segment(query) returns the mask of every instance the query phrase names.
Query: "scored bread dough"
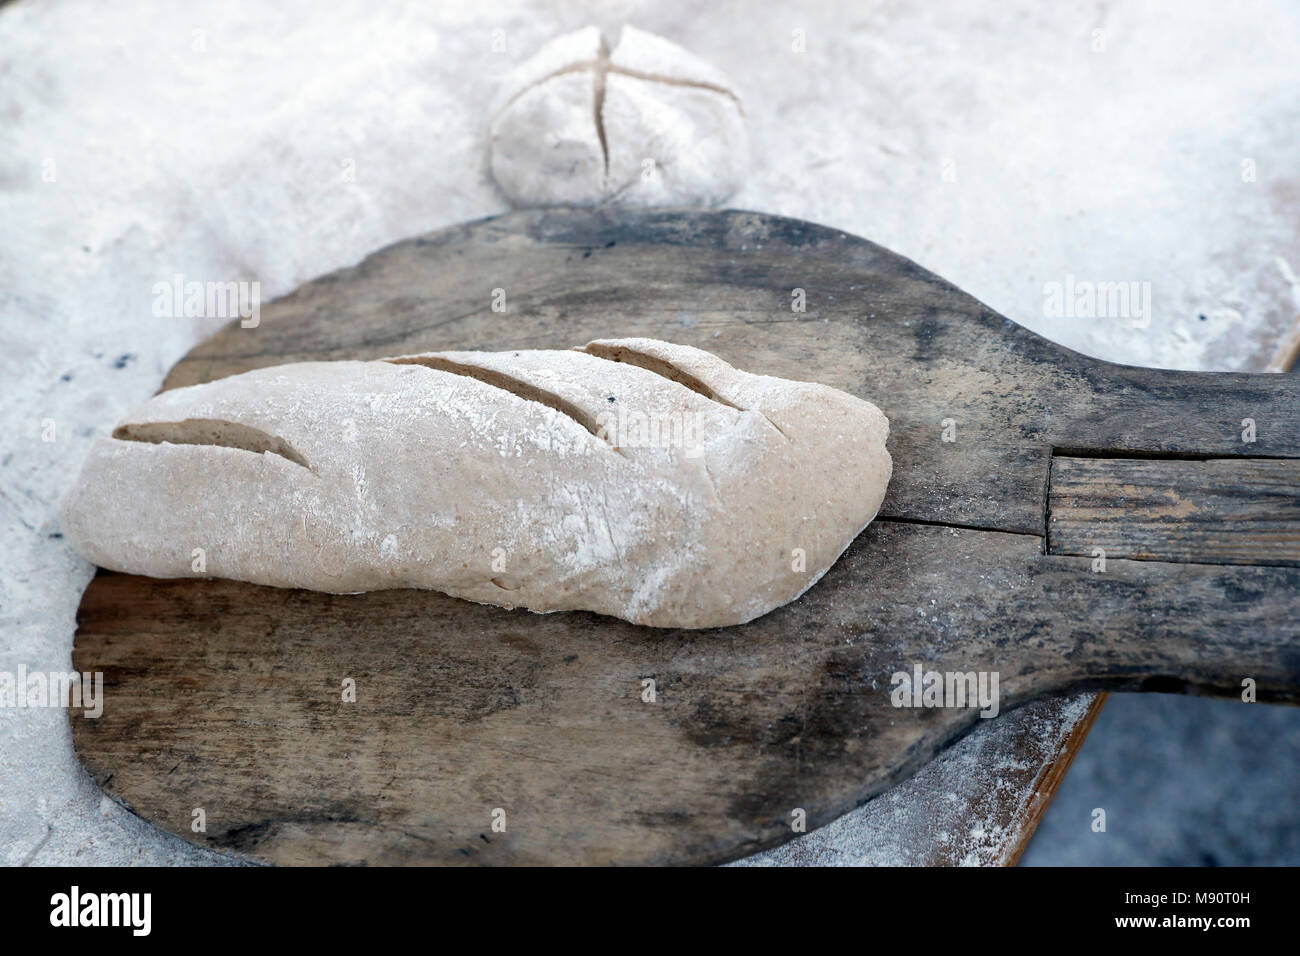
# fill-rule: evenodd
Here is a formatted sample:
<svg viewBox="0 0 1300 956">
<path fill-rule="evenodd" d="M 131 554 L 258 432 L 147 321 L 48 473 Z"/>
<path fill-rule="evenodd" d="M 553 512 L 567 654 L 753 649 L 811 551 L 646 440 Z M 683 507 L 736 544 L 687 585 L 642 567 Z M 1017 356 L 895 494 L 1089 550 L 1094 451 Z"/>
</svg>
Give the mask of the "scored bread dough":
<svg viewBox="0 0 1300 956">
<path fill-rule="evenodd" d="M 63 511 L 63 531 L 83 556 L 108 569 L 157 577 L 224 577 L 266 585 L 345 593 L 403 587 L 429 588 L 480 603 L 542 611 L 584 609 L 651 626 L 699 628 L 741 624 L 794 599 L 816 582 L 877 513 L 891 473 L 887 419 L 875 405 L 830 387 L 740 372 L 709 352 L 656 339 L 602 339 L 573 350 L 429 353 L 374 361 L 311 362 L 266 368 L 156 395 L 95 444 Z"/>
<path fill-rule="evenodd" d="M 718 69 L 666 39 L 629 26 L 623 28 L 613 49 L 594 25 L 555 39 L 506 77 L 490 113 L 490 166 L 496 182 L 516 206 L 612 203 L 622 205 L 716 205 L 732 195 L 742 183 L 750 158 L 742 101 L 727 77 Z"/>
</svg>

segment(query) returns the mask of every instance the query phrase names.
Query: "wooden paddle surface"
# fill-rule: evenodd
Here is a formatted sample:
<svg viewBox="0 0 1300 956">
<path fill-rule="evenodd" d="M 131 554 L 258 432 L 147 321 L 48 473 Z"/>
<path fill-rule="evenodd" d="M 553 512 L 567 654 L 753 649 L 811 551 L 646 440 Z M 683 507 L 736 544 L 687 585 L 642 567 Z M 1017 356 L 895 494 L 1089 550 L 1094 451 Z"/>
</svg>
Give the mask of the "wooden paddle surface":
<svg viewBox="0 0 1300 956">
<path fill-rule="evenodd" d="M 1249 678 L 1262 702 L 1300 699 L 1300 629 L 1295 612 L 1300 573 L 1300 386 L 1293 376 L 1162 372 L 1096 362 L 1042 340 L 915 265 L 869 242 L 803 222 L 744 212 L 617 213 L 566 209 L 514 213 L 397 244 L 265 307 L 259 328 L 227 327 L 175 366 L 164 387 L 189 385 L 264 366 L 310 359 L 367 358 L 438 349 L 562 348 L 604 336 L 649 336 L 704 347 L 744 370 L 825 383 L 876 402 L 890 418 L 895 473 L 880 517 L 803 598 L 743 627 L 700 632 L 645 629 L 591 614 L 510 612 L 411 589 L 343 597 L 220 581 L 163 581 L 101 572 L 79 608 L 74 666 L 104 673 L 106 705 L 101 719 L 72 718 L 77 750 L 99 785 L 141 816 L 195 843 L 275 863 L 707 863 L 736 858 L 827 822 L 912 772 L 981 719 L 973 708 L 895 708 L 890 677 L 920 664 L 927 670 L 998 673 L 1001 711 L 1065 688 L 1143 689 L 1238 696 Z M 791 309 L 802 289 L 807 311 Z"/>
</svg>

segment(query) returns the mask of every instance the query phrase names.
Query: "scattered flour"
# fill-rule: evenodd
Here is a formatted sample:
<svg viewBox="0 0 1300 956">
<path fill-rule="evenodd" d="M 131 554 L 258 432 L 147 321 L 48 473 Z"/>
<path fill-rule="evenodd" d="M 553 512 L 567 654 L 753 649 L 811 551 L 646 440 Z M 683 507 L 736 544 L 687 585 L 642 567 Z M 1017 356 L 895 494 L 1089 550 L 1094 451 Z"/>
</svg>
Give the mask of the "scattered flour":
<svg viewBox="0 0 1300 956">
<path fill-rule="evenodd" d="M 801 217 L 865 236 L 915 259 L 1011 318 L 1080 351 L 1127 363 L 1193 368 L 1252 368 L 1296 316 L 1300 259 L 1300 100 L 1294 52 L 1300 39 L 1300 7 L 1282 0 L 1102 3 L 1011 0 L 991 8 L 954 0 L 857 6 L 769 2 L 736 19 L 732 7 L 680 1 L 543 4 L 497 0 L 384 8 L 367 2 L 252 4 L 248 2 L 18 2 L 0 7 L 0 373 L 4 391 L 0 454 L 0 668 L 68 669 L 75 609 L 91 570 L 62 544 L 52 517 L 92 438 L 153 392 L 176 359 L 225 320 L 152 318 L 152 285 L 173 275 L 260 280 L 263 301 L 411 235 L 505 210 L 487 175 L 483 120 L 498 79 L 552 37 L 594 21 L 609 32 L 627 21 L 680 43 L 733 76 L 745 98 L 754 152 L 750 178 L 733 205 Z M 218 861 L 106 802 L 76 761 L 64 712 L 0 710 L 0 863 L 158 864 Z M 971 864 L 994 860 L 1003 832 L 995 819 L 970 830 L 998 773 L 998 741 L 1036 718 L 1028 710 L 1007 714 L 880 799 L 764 859 L 769 862 L 908 862 L 927 838 L 959 842 Z M 1047 319 L 1042 286 L 1070 275 L 1084 281 L 1150 281 L 1154 316 L 1144 331 L 1118 320 Z M 40 440 L 46 422 L 54 422 L 56 441 Z"/>
</svg>

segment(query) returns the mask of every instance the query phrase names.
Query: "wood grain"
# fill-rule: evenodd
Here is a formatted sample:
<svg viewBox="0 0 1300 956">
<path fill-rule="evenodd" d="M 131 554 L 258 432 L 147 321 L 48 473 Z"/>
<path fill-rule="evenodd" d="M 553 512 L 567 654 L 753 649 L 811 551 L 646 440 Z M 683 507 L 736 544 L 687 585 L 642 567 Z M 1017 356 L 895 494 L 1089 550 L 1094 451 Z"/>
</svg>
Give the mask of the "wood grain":
<svg viewBox="0 0 1300 956">
<path fill-rule="evenodd" d="M 73 719 L 75 742 L 86 766 L 111 795 L 188 840 L 272 862 L 469 863 L 701 863 L 730 859 L 788 839 L 796 809 L 816 828 L 906 776 L 981 721 L 971 709 L 892 707 L 890 677 L 919 663 L 932 670 L 998 672 L 1003 711 L 1055 691 L 1102 688 L 1238 695 L 1243 676 L 1256 680 L 1261 701 L 1300 699 L 1300 623 L 1294 618 L 1297 568 L 1112 560 L 1105 574 L 1091 574 L 1088 558 L 1043 553 L 1051 455 L 1132 452 L 1241 459 L 1240 419 L 1259 422 L 1254 455 L 1300 456 L 1300 384 L 1288 377 L 1163 372 L 1107 365 L 1050 345 L 906 260 L 863 240 L 801 222 L 754 214 L 537 210 L 475 223 L 394 246 L 264 308 L 259 329 L 229 328 L 194 350 L 168 377 L 168 388 L 301 358 L 364 358 L 435 349 L 569 346 L 607 335 L 647 335 L 700 346 L 749 371 L 820 381 L 876 401 L 891 418 L 895 474 L 881 518 L 804 598 L 744 627 L 707 632 L 651 631 L 586 614 L 532 616 L 408 590 L 342 597 L 237 584 L 98 575 L 82 600 L 74 663 L 104 673 L 107 699 L 101 720 Z M 207 833 L 189 831 L 194 807 L 206 809 Z M 805 289 L 808 312 L 791 312 L 792 289 Z M 346 677 L 357 680 L 357 703 L 339 699 Z M 492 312 L 493 289 L 505 291 L 506 313 Z M 509 820 L 504 834 L 490 829 L 496 808 Z M 641 700 L 644 680 L 656 681 L 656 702 Z"/>
<path fill-rule="evenodd" d="M 1092 555 L 1099 548 L 1109 557 L 1208 563 L 1300 565 L 1300 459 L 1250 459 L 1202 461 L 1116 458 L 1102 459 L 1054 457 L 1052 466 L 1048 510 L 1048 551 L 1055 554 Z"/>
</svg>

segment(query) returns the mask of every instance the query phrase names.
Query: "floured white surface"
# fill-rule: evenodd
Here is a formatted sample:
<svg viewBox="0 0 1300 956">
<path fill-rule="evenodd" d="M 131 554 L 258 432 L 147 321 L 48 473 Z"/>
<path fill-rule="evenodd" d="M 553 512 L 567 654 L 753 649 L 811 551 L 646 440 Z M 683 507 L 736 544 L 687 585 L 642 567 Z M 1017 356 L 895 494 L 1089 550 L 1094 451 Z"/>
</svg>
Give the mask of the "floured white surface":
<svg viewBox="0 0 1300 956">
<path fill-rule="evenodd" d="M 985 722 L 909 779 L 826 826 L 776 848 L 736 862 L 740 866 L 894 866 L 943 861 L 963 866 L 1005 865 L 1023 834 L 1023 821 L 1037 788 L 1025 788 L 1024 772 L 1042 771 L 1055 753 L 1050 743 L 1058 741 L 1085 717 L 1092 696 L 1080 694 L 1059 707 L 1055 700 L 1038 701 Z M 1013 735 L 1044 747 L 1011 748 L 1006 742 Z"/>
<path fill-rule="evenodd" d="M 487 174 L 483 121 L 496 79 L 553 37 L 593 22 L 610 31 L 627 21 L 679 43 L 731 75 L 745 100 L 753 151 L 750 178 L 730 204 L 813 220 L 870 238 L 927 266 L 1001 312 L 1073 348 L 1118 361 L 1186 368 L 1252 367 L 1300 308 L 1292 276 L 1300 271 L 1300 139 L 1299 8 L 1282 0 L 1223 5 L 1210 1 L 1117 4 L 1008 2 L 989 9 L 955 0 L 919 5 L 768 4 L 733 7 L 678 2 L 549 5 L 492 1 L 385 8 L 369 3 L 154 3 L 18 2 L 0 9 L 0 368 L 4 423 L 0 455 L 0 669 L 67 670 L 77 602 L 91 571 L 56 538 L 55 508 L 94 436 L 155 390 L 171 363 L 225 320 L 155 319 L 151 288 L 178 273 L 200 280 L 260 279 L 264 301 L 395 240 L 505 209 Z M 64 712 L 0 709 L 0 862 L 162 863 L 214 860 L 106 802 L 75 761 Z M 1043 283 L 1080 280 L 1151 282 L 1151 324 L 1045 318 Z M 881 799 L 836 823 L 842 853 L 879 862 L 906 860 L 873 840 L 893 810 Z M 791 52 L 793 30 L 804 30 L 806 52 Z M 1256 182 L 1242 182 L 1243 160 L 1255 161 Z M 1092 52 L 1093 30 L 1104 30 L 1106 52 Z M 56 441 L 41 442 L 43 423 L 54 421 Z M 964 770 L 992 773 L 976 758 Z"/>
</svg>

